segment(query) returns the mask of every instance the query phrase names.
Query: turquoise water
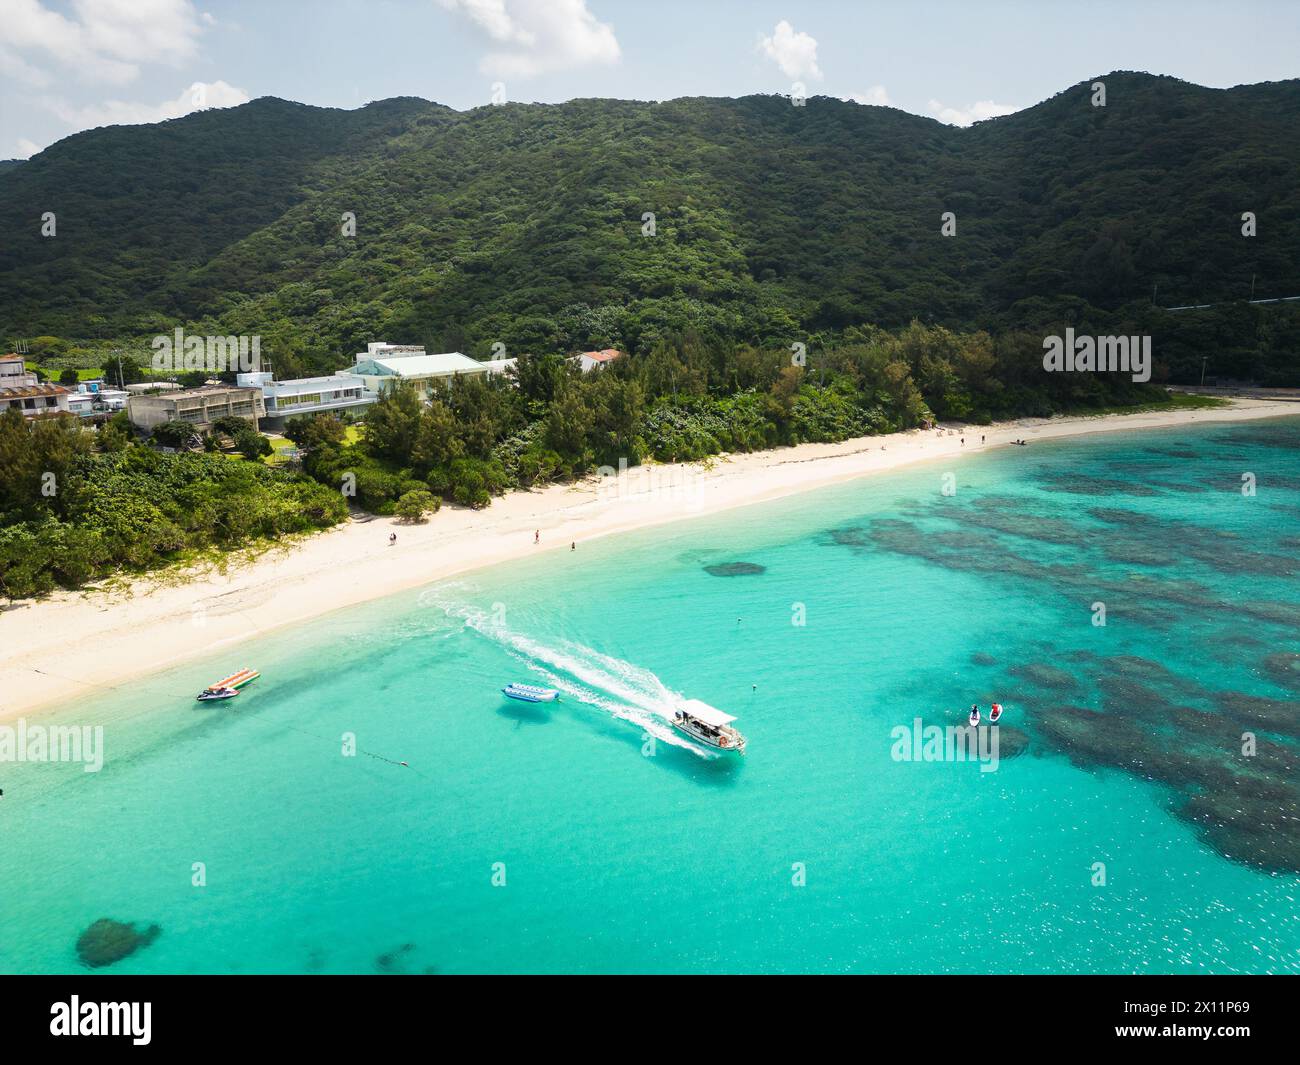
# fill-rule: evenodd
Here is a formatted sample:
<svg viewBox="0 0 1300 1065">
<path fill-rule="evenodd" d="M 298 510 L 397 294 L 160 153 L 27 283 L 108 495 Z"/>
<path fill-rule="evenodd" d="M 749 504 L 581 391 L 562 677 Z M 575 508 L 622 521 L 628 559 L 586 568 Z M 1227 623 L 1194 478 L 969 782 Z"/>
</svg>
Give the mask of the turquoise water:
<svg viewBox="0 0 1300 1065">
<path fill-rule="evenodd" d="M 1300 678 L 1287 655 L 1300 649 L 1300 418 L 1277 422 L 1105 436 L 964 456 L 741 510 L 579 545 L 328 616 L 299 631 L 256 636 L 248 647 L 159 675 L 128 690 L 96 693 L 45 720 L 105 726 L 106 764 L 98 775 L 69 764 L 0 765 L 0 969 L 9 972 L 77 972 L 76 937 L 101 916 L 161 926 L 159 937 L 106 972 L 1300 972 L 1297 821 Z M 892 759 L 895 725 L 958 723 L 963 705 L 1006 703 L 1003 751 L 1029 746 L 988 773 L 973 763 Z M 743 760 L 711 759 L 675 738 L 662 715 L 683 694 L 730 710 L 750 742 Z M 191 693 L 245 663 L 265 674 L 235 702 L 199 708 Z M 537 707 L 503 701 L 497 690 L 510 679 L 560 686 L 561 702 Z M 111 677 L 88 648 L 69 650 L 68 671 Z M 716 577 L 705 568 L 740 561 L 764 572 Z M 1241 755 L 1242 732 L 1256 733 L 1257 753 Z M 1257 494 L 1242 496 L 1241 473 L 1255 474 Z M 343 734 L 355 733 L 358 754 L 342 755 Z"/>
</svg>

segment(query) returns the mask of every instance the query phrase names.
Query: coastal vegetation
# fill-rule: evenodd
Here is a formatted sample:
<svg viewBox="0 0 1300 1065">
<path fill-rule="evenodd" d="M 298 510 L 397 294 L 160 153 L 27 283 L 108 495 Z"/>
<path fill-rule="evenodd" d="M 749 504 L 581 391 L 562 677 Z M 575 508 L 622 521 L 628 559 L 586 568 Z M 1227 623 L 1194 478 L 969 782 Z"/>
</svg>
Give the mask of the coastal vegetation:
<svg viewBox="0 0 1300 1065">
<path fill-rule="evenodd" d="M 398 385 L 369 409 L 357 440 L 347 443 L 343 422 L 331 415 L 292 418 L 285 432 L 303 450 L 305 470 L 326 485 L 344 488 L 364 510 L 391 515 L 402 497 L 421 490 L 460 505 L 480 507 L 508 489 L 574 478 L 602 467 L 634 466 L 646 461 L 698 461 L 723 452 L 745 452 L 804 443 L 821 443 L 924 427 L 941 418 L 985 425 L 1004 417 L 1090 411 L 1141 404 L 1151 409 L 1171 409 L 1177 401 L 1161 388 L 1086 374 L 1043 374 L 1036 339 L 1023 333 L 994 337 L 913 323 L 897 333 L 873 328 L 847 330 L 842 345 L 808 354 L 742 346 L 711 346 L 692 333 L 661 342 L 643 356 L 617 358 L 598 371 L 584 374 L 573 361 L 553 355 L 520 357 L 511 377 L 455 377 L 439 384 L 428 403 L 412 387 Z"/>
<path fill-rule="evenodd" d="M 138 572 L 188 558 L 205 549 L 228 549 L 333 525 L 347 516 L 343 497 L 303 475 L 210 453 L 166 453 L 134 439 L 121 414 L 95 430 L 83 429 L 72 416 L 25 419 L 18 411 L 0 413 L 0 595 L 10 600 L 46 594 L 58 586 L 74 587 L 118 571 Z"/>
<path fill-rule="evenodd" d="M 703 461 L 714 455 L 914 429 L 939 420 L 984 425 L 1000 418 L 1172 407 L 1179 402 L 1159 385 L 1214 374 L 1274 384 L 1299 383 L 1300 304 L 1251 305 L 1246 298 L 1300 293 L 1297 82 L 1208 90 L 1169 78 L 1109 74 L 1107 107 L 1092 108 L 1084 85 L 1000 120 L 961 130 L 895 110 L 817 97 L 798 109 L 779 96 L 644 103 L 606 100 L 454 110 L 407 98 L 340 112 L 267 99 L 152 126 L 108 127 L 79 134 L 0 174 L 0 224 L 13 236 L 0 251 L 0 335 L 16 339 L 42 378 L 72 383 L 100 373 L 116 384 L 150 379 L 149 338 L 181 326 L 194 334 L 256 335 L 279 378 L 334 371 L 376 336 L 517 361 L 510 377 L 456 378 L 439 384 L 428 403 L 404 386 L 389 391 L 358 426 L 332 416 L 292 419 L 284 431 L 302 460 L 300 469 L 251 425 L 232 418 L 200 434 L 183 421 L 159 426 L 142 442 L 120 416 L 91 431 L 66 418 L 0 421 L 0 593 L 14 598 L 339 522 L 352 506 L 417 522 L 444 503 L 481 508 L 503 492 L 649 461 Z M 1153 337 L 1153 384 L 1119 373 L 1044 373 L 1043 335 L 1068 327 L 1081 334 Z M 597 372 L 581 374 L 571 354 L 610 346 L 626 353 Z M 1257 235 L 1244 238 L 1237 222 L 1245 206 L 1261 220 Z M 29 223 L 47 209 L 59 220 L 53 239 Z M 942 213 L 956 216 L 957 236 L 942 235 Z"/>
<path fill-rule="evenodd" d="M 301 471 L 262 463 L 276 449 L 242 418 L 221 418 L 204 434 L 187 422 L 165 422 L 140 441 L 122 413 L 92 431 L 68 416 L 29 420 L 10 410 L 0 421 L 0 593 L 11 599 L 43 594 L 58 586 L 75 587 L 118 570 L 139 571 L 189 558 L 207 548 L 229 549 L 338 523 L 348 515 L 348 505 L 418 523 L 446 502 L 479 509 L 504 492 L 650 461 L 700 461 L 715 455 L 915 429 L 944 418 L 982 425 L 1009 416 L 1171 408 L 1189 399 L 1111 375 L 1042 373 L 1038 338 L 1026 333 L 961 333 L 915 322 L 897 332 L 870 327 L 846 329 L 839 343 L 811 353 L 709 342 L 692 332 L 660 341 L 646 355 L 617 358 L 598 371 L 583 374 L 575 361 L 555 354 L 521 356 L 510 376 L 458 376 L 440 383 L 427 403 L 408 384 L 389 389 L 356 426 L 330 414 L 290 418 L 283 434 L 301 453 Z"/>
</svg>

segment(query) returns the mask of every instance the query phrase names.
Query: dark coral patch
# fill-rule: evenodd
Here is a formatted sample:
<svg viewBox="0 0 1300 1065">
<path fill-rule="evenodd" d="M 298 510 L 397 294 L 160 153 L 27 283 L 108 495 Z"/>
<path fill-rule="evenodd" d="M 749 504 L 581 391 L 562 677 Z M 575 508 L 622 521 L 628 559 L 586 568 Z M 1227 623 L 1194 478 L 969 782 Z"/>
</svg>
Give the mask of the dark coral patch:
<svg viewBox="0 0 1300 1065">
<path fill-rule="evenodd" d="M 1290 652 L 1278 652 L 1267 656 L 1264 660 L 1264 668 L 1269 677 L 1280 686 L 1296 691 L 1300 691 L 1300 653 Z"/>
<path fill-rule="evenodd" d="M 161 929 L 156 923 L 140 931 L 136 925 L 100 917 L 77 940 L 76 949 L 81 962 L 92 969 L 110 965 L 149 945 L 160 933 Z"/>
<path fill-rule="evenodd" d="M 704 570 L 711 575 L 721 577 L 726 577 L 761 574 L 766 572 L 766 567 L 758 564 L 747 562 L 734 562 L 730 563 L 722 563 L 705 566 Z"/>
<path fill-rule="evenodd" d="M 1239 692 L 1223 692 L 1218 694 L 1218 702 L 1226 714 L 1244 726 L 1300 738 L 1300 702 L 1273 699 Z"/>
<path fill-rule="evenodd" d="M 998 753 L 1000 759 L 1008 759 L 1017 757 L 1025 752 L 1029 748 L 1030 740 L 1029 734 L 1013 726 L 997 725 L 995 727 L 998 731 Z"/>
<path fill-rule="evenodd" d="M 406 943 L 393 950 L 378 955 L 375 960 L 375 970 L 381 973 L 396 974 L 405 972 L 405 958 L 415 950 L 415 943 Z"/>
<path fill-rule="evenodd" d="M 1032 663 L 1026 665 L 1014 667 L 1009 671 L 1012 676 L 1025 680 L 1038 687 L 1062 691 L 1069 691 L 1078 687 L 1078 681 L 1066 671 L 1050 665 L 1041 663 Z"/>
</svg>

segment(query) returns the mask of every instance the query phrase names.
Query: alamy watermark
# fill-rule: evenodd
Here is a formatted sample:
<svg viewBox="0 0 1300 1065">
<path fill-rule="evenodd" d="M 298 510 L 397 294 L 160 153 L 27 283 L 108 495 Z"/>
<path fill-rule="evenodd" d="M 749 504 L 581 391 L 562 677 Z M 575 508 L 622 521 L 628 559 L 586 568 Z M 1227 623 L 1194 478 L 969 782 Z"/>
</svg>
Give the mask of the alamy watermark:
<svg viewBox="0 0 1300 1065">
<path fill-rule="evenodd" d="M 155 336 L 151 343 L 154 353 L 152 361 L 152 370 L 162 373 L 177 373 L 197 370 L 212 373 L 227 372 L 256 372 L 260 370 L 260 335 L 220 336 L 186 335 L 182 328 L 177 327 L 172 336 L 162 335 Z"/>
<path fill-rule="evenodd" d="M 670 465 L 641 465 L 630 467 L 626 457 L 620 457 L 618 469 L 608 466 L 598 467 L 597 499 L 601 502 L 631 502 L 648 500 L 680 502 L 693 507 L 702 506 L 704 498 L 704 472 L 692 466 L 682 464 Z"/>
<path fill-rule="evenodd" d="M 149 1045 L 151 1041 L 151 1002 L 120 1001 L 116 1002 L 81 1001 L 80 996 L 72 995 L 69 1001 L 55 1001 L 50 1008 L 51 1018 L 49 1029 L 51 1035 L 57 1037 L 67 1036 L 80 1037 L 90 1036 L 131 1037 L 133 1045 Z"/>
<path fill-rule="evenodd" d="M 1076 336 L 1074 328 L 1066 328 L 1064 337 L 1049 334 L 1043 341 L 1043 369 L 1049 372 L 1130 372 L 1134 382 L 1144 383 L 1151 379 L 1151 335 L 1135 336 Z"/>
<path fill-rule="evenodd" d="M 921 717 L 916 717 L 910 725 L 897 725 L 890 730 L 892 740 L 891 757 L 894 762 L 956 762 L 979 761 L 981 772 L 995 772 L 999 764 L 999 727 L 995 725 L 976 726 L 962 725 L 925 725 Z"/>
<path fill-rule="evenodd" d="M 13 762 L 83 762 L 84 772 L 93 773 L 102 770 L 104 757 L 103 726 L 58 726 L 28 725 L 26 718 L 19 718 L 15 725 L 0 725 L 0 763 Z"/>
</svg>

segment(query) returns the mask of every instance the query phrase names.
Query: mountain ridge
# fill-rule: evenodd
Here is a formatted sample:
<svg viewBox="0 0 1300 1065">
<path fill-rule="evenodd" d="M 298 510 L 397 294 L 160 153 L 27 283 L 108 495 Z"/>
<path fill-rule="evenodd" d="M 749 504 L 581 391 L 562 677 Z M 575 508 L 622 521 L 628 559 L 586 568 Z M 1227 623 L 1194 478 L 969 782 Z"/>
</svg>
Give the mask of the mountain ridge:
<svg viewBox="0 0 1300 1065">
<path fill-rule="evenodd" d="M 725 343 L 832 342 L 841 329 L 866 323 L 897 327 L 914 318 L 958 328 L 1035 329 L 1058 322 L 1109 332 L 1152 332 L 1175 379 L 1195 369 L 1208 334 L 1233 375 L 1271 380 L 1293 366 L 1297 326 L 1290 313 L 1237 306 L 1254 285 L 1256 296 L 1300 294 L 1300 79 L 1215 89 L 1160 75 L 1116 72 L 1078 83 L 1019 112 L 961 128 L 899 110 L 816 96 L 795 108 L 786 96 L 688 97 L 652 102 L 584 98 L 557 104 L 486 105 L 463 112 L 417 97 L 395 97 L 348 111 L 268 97 L 155 125 L 85 130 L 10 170 L 0 184 L 0 228 L 17 234 L 0 249 L 0 335 L 145 336 L 177 325 L 267 337 L 282 366 L 327 369 L 364 339 L 385 335 L 483 355 L 498 341 L 512 351 L 617 346 L 637 351 L 686 328 Z M 1233 315 L 1176 319 L 1154 307 L 1153 291 L 1179 303 L 1228 302 Z M 34 220 L 56 204 L 61 233 L 42 242 Z M 1240 214 L 1252 209 L 1259 236 L 1242 238 Z M 1089 104 L 1093 81 L 1107 84 L 1106 107 Z M 957 237 L 939 234 L 944 211 L 956 214 Z M 355 238 L 340 234 L 345 210 L 358 219 Z M 655 238 L 641 237 L 646 212 L 655 213 Z M 1220 333 L 1238 337 L 1225 352 Z"/>
</svg>

